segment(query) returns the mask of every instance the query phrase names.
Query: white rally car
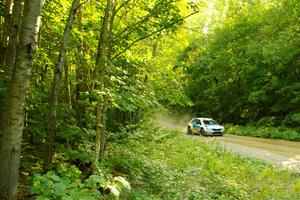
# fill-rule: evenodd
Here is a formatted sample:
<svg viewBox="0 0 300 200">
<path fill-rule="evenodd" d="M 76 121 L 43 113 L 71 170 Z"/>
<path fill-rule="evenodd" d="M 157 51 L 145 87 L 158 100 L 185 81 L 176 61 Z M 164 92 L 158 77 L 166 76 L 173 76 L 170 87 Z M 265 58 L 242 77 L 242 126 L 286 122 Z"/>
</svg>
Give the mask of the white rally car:
<svg viewBox="0 0 300 200">
<path fill-rule="evenodd" d="M 212 136 L 216 135 L 223 136 L 225 131 L 225 127 L 221 126 L 215 121 L 211 118 L 193 118 L 189 123 L 187 127 L 187 134 L 200 134 L 206 136 Z"/>
</svg>

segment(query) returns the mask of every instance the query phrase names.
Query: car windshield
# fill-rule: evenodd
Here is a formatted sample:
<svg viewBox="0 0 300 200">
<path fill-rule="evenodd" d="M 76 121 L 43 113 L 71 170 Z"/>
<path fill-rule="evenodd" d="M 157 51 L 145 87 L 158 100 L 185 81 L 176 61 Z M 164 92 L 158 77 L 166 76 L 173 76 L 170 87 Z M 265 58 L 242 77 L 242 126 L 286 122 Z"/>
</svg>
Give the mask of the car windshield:
<svg viewBox="0 0 300 200">
<path fill-rule="evenodd" d="M 218 125 L 216 121 L 212 120 L 203 120 L 203 123 L 207 125 Z"/>
</svg>

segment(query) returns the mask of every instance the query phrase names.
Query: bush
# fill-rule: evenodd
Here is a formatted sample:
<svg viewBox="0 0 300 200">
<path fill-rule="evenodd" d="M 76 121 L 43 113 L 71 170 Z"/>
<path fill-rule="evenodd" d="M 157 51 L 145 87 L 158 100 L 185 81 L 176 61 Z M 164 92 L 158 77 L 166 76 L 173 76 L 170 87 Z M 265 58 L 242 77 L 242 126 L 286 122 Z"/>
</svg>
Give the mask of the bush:
<svg viewBox="0 0 300 200">
<path fill-rule="evenodd" d="M 300 141 L 300 133 L 298 129 L 294 128 L 279 127 L 265 126 L 266 127 L 260 126 L 256 126 L 252 125 L 242 126 L 228 124 L 226 127 L 227 133 L 230 134 L 245 136 L 261 137 L 264 138 L 280 139 L 292 141 Z"/>
<path fill-rule="evenodd" d="M 295 114 L 290 114 L 285 117 L 282 123 L 283 125 L 291 127 L 299 127 L 300 125 L 300 113 L 293 113 Z"/>
<path fill-rule="evenodd" d="M 121 177 L 117 177 L 109 179 L 105 178 L 101 175 L 93 175 L 89 176 L 86 180 L 81 180 L 80 176 L 81 174 L 80 170 L 74 166 L 66 165 L 61 165 L 57 173 L 50 171 L 43 175 L 39 174 L 35 174 L 33 178 L 32 183 L 31 193 L 35 196 L 37 200 L 53 199 L 70 200 L 92 200 L 99 199 L 99 197 L 104 195 L 103 191 L 116 197 L 117 199 L 120 194 L 120 191 L 125 188 L 129 189 L 130 187 L 129 183 L 125 179 Z"/>
</svg>

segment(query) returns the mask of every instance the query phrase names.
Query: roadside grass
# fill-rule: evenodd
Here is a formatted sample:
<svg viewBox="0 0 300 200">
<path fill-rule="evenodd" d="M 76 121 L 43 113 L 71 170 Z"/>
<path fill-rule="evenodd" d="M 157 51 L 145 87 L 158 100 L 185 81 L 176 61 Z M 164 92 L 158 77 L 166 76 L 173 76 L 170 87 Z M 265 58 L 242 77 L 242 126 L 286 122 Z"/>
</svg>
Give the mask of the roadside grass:
<svg viewBox="0 0 300 200">
<path fill-rule="evenodd" d="M 108 150 L 108 154 L 101 167 L 105 172 L 117 176 L 123 176 L 131 183 L 132 189 L 126 191 L 121 194 L 121 199 L 228 199 L 282 199 L 295 200 L 300 199 L 300 180 L 299 176 L 288 171 L 279 171 L 274 167 L 261 161 L 242 157 L 236 154 L 230 153 L 223 148 L 215 141 L 206 143 L 197 137 L 191 136 L 185 136 L 179 132 L 170 131 L 154 127 L 144 127 L 131 130 L 125 129 L 118 134 L 112 137 Z"/>
<path fill-rule="evenodd" d="M 292 141 L 300 141 L 300 134 L 299 130 L 295 128 L 279 127 L 265 126 L 267 127 L 255 126 L 251 125 L 243 126 L 228 124 L 224 127 L 227 129 L 226 133 L 231 134 L 244 136 L 248 136 L 265 138 L 280 139 Z"/>
</svg>

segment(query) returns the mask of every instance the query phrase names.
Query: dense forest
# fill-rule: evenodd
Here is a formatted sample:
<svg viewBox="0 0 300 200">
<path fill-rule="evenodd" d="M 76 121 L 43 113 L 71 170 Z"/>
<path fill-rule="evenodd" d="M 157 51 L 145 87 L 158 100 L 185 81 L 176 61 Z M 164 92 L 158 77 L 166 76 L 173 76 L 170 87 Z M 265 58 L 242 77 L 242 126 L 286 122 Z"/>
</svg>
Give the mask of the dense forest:
<svg viewBox="0 0 300 200">
<path fill-rule="evenodd" d="M 300 121 L 299 106 L 300 75 L 299 56 L 299 13 L 299 1 L 276 1 L 267 3 L 263 1 L 246 1 L 237 3 L 222 5 L 224 2 L 215 3 L 217 8 L 224 7 L 220 13 L 216 13 L 215 21 L 210 21 L 216 26 L 212 29 L 208 29 L 207 35 L 195 37 L 185 49 L 178 59 L 177 66 L 186 69 L 188 82 L 186 87 L 187 93 L 194 103 L 194 107 L 206 114 L 216 116 L 223 121 L 231 123 L 244 124 L 261 120 L 267 121 L 274 125 L 299 126 Z"/>
<path fill-rule="evenodd" d="M 182 133 L 162 129 L 157 125 L 155 116 L 162 112 L 177 113 L 190 113 L 195 116 L 208 116 L 228 124 L 228 131 L 234 134 L 249 134 L 249 127 L 254 136 L 280 138 L 300 141 L 300 3 L 296 0 L 214 0 L 208 1 L 176 0 L 1 0 L 0 8 L 0 199 L 199 199 L 264 199 L 271 196 L 275 199 L 298 199 L 300 186 L 299 179 L 288 172 L 279 172 L 271 166 L 262 162 L 239 157 L 225 151 L 216 144 L 209 145 L 183 138 Z M 205 157 L 199 160 L 192 152 L 197 152 Z M 257 135 L 254 130 L 269 127 Z M 225 168 L 236 173 L 223 174 Z M 256 185 L 254 177 L 261 179 L 260 185 Z M 266 177 L 277 184 L 271 187 Z M 200 170 L 210 165 L 208 172 Z M 202 176 L 201 180 L 196 180 L 195 176 Z M 192 145 L 197 145 L 197 149 L 191 149 Z M 185 154 L 190 154 L 189 160 Z"/>
</svg>

